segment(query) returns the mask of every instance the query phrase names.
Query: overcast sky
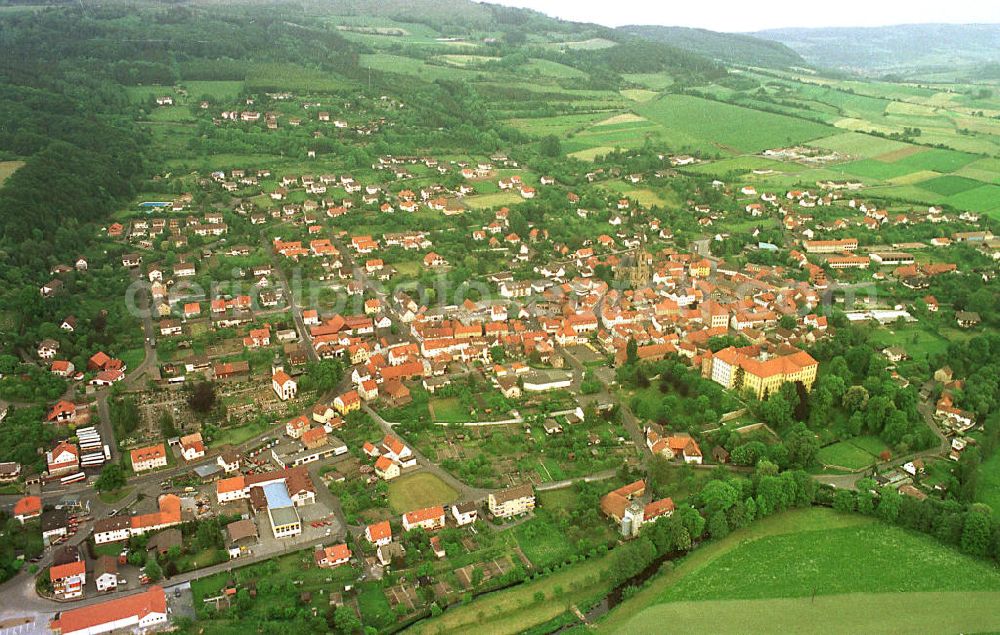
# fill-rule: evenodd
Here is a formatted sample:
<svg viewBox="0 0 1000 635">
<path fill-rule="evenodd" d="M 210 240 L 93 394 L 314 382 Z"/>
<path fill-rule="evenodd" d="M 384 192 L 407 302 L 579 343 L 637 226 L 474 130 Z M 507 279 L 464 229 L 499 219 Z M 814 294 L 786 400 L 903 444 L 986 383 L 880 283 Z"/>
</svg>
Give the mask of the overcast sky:
<svg viewBox="0 0 1000 635">
<path fill-rule="evenodd" d="M 493 3 L 534 9 L 552 16 L 575 21 L 596 23 L 608 26 L 619 26 L 627 24 L 649 24 L 696 27 L 720 31 L 741 32 L 784 27 L 873 26 L 919 23 L 1000 23 L 1000 2 L 994 0 L 811 0 L 597 0 L 489 0 Z"/>
</svg>

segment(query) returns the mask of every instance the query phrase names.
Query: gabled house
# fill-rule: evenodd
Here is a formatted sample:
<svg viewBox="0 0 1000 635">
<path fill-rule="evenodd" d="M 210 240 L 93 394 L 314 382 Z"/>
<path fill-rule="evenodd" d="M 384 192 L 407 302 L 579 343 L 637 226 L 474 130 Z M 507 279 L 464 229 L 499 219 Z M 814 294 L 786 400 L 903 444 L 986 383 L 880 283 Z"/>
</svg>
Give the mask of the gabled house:
<svg viewBox="0 0 1000 635">
<path fill-rule="evenodd" d="M 384 521 L 366 526 L 365 531 L 365 536 L 369 543 L 377 547 L 388 544 L 392 541 L 392 531 L 389 521 Z"/>
<path fill-rule="evenodd" d="M 73 473 L 79 470 L 79 466 L 80 454 L 77 446 L 65 441 L 63 441 L 56 445 L 54 449 L 46 453 L 46 460 L 47 470 L 50 476 L 60 476 Z"/>
<path fill-rule="evenodd" d="M 13 510 L 13 517 L 23 524 L 28 521 L 41 517 L 42 513 L 42 499 L 37 496 L 26 496 L 19 499 L 15 504 Z"/>
<path fill-rule="evenodd" d="M 322 568 L 332 568 L 348 563 L 352 555 L 350 550 L 346 544 L 341 543 L 333 546 L 317 549 L 314 554 L 314 558 L 317 565 Z"/>
<path fill-rule="evenodd" d="M 181 452 L 184 459 L 189 462 L 205 456 L 205 445 L 200 431 L 192 434 L 180 437 Z"/>
<path fill-rule="evenodd" d="M 415 510 L 402 515 L 402 524 L 405 531 L 410 531 L 415 528 L 420 527 L 427 531 L 431 531 L 443 528 L 445 525 L 445 512 L 443 506 L 436 506 L 427 508 Z"/>
<path fill-rule="evenodd" d="M 455 520 L 457 525 L 462 526 L 473 523 L 477 520 L 478 514 L 478 505 L 473 501 L 469 501 L 452 505 L 451 512 Z"/>
</svg>

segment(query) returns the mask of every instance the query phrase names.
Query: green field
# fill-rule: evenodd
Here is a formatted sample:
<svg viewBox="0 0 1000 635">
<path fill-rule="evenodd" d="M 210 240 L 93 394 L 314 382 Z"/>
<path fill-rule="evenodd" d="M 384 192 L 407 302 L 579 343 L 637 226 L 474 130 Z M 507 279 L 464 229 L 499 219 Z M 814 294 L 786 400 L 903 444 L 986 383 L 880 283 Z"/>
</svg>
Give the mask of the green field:
<svg viewBox="0 0 1000 635">
<path fill-rule="evenodd" d="M 951 175 L 944 175 L 917 183 L 919 187 L 944 197 L 948 197 L 982 186 L 981 182 L 971 179 L 959 176 Z"/>
<path fill-rule="evenodd" d="M 389 504 L 396 513 L 401 513 L 432 506 L 455 502 L 459 493 L 435 475 L 429 472 L 419 472 L 414 474 L 399 477 L 389 483 Z"/>
<path fill-rule="evenodd" d="M 992 457 L 982 463 L 979 468 L 979 478 L 976 492 L 977 501 L 988 505 L 994 510 L 994 516 L 1000 518 L 1000 453 L 995 453 Z"/>
<path fill-rule="evenodd" d="M 821 596 L 808 600 L 804 598 L 737 601 L 676 602 L 654 606 L 639 613 L 621 629 L 608 632 L 627 633 L 658 632 L 662 625 L 681 623 L 711 624 L 711 632 L 719 635 L 730 634 L 775 632 L 805 634 L 910 633 L 940 633 L 995 632 L 1000 628 L 1000 613 L 995 609 L 1000 601 L 1000 592 L 952 592 L 890 593 L 861 593 Z"/>
<path fill-rule="evenodd" d="M 510 635 L 523 632 L 556 617 L 565 611 L 569 605 L 590 599 L 606 590 L 608 585 L 601 580 L 601 572 L 608 567 L 611 555 L 597 558 L 557 571 L 538 580 L 479 597 L 468 604 L 453 607 L 437 618 L 423 621 L 411 628 L 412 632 L 424 634 L 441 633 L 479 635 L 485 631 L 493 635 Z M 488 628 L 484 628 L 484 616 L 489 616 Z M 557 597 L 555 589 L 562 589 L 563 593 Z M 543 598 L 538 599 L 539 592 Z"/>
<path fill-rule="evenodd" d="M 869 444 L 859 443 L 857 439 L 853 439 L 846 441 L 841 441 L 821 448 L 817 455 L 817 459 L 821 464 L 845 468 L 851 470 L 857 470 L 873 464 L 877 459 L 877 453 L 869 452 Z"/>
<path fill-rule="evenodd" d="M 616 123 L 608 123 L 605 119 L 580 132 L 571 135 L 569 139 L 563 142 L 563 149 L 572 153 L 599 147 L 610 148 L 633 148 L 640 147 L 646 139 L 654 140 L 658 142 L 667 141 L 667 136 L 662 127 L 651 121 L 640 119 L 633 119 Z"/>
<path fill-rule="evenodd" d="M 450 64 L 444 65 L 432 65 L 418 59 L 385 53 L 359 55 L 359 65 L 363 68 L 368 68 L 381 71 L 415 76 L 428 81 L 443 80 L 472 81 L 481 73 L 471 70 L 467 70 Z"/>
<path fill-rule="evenodd" d="M 470 415 L 462 406 L 458 397 L 445 397 L 443 398 L 432 398 L 429 402 L 429 407 L 432 411 L 434 421 L 445 422 L 451 423 L 469 421 Z"/>
<path fill-rule="evenodd" d="M 859 515 L 846 515 L 823 509 L 804 509 L 771 517 L 695 551 L 675 568 L 656 577 L 651 584 L 616 609 L 598 629 L 602 632 L 648 632 L 650 626 L 681 614 L 700 623 L 711 623 L 713 632 L 959 632 L 951 618 L 960 613 L 968 619 L 966 630 L 977 632 L 1000 629 L 1000 612 L 985 610 L 1000 600 L 1000 573 L 993 567 L 942 545 L 930 537 L 885 525 Z M 818 615 L 837 615 L 837 619 L 818 619 Z M 914 611 L 922 619 L 915 622 Z M 956 610 L 941 610 L 952 605 Z"/>
<path fill-rule="evenodd" d="M 979 180 L 987 183 L 1000 184 L 1000 159 L 992 158 L 983 158 L 968 164 L 957 171 L 956 174 Z"/>
<path fill-rule="evenodd" d="M 462 199 L 463 203 L 468 207 L 474 210 L 514 205 L 520 203 L 524 200 L 517 192 L 498 192 L 497 193 L 476 195 L 470 196 Z"/>
<path fill-rule="evenodd" d="M 607 113 L 587 113 L 585 114 L 576 114 L 548 117 L 513 119 L 508 122 L 516 128 L 528 134 L 539 136 L 551 134 L 562 136 L 578 130 L 582 130 L 595 122 L 606 118 Z"/>
<path fill-rule="evenodd" d="M 472 65 L 476 65 L 499 60 L 500 58 L 491 56 L 475 55 L 467 55 L 450 54 L 437 57 L 446 62 L 457 66 L 464 67 Z"/>
<path fill-rule="evenodd" d="M 540 518 L 531 522 L 520 525 L 513 530 L 518 543 L 524 553 L 535 566 L 540 569 L 557 564 L 572 556 L 574 552 L 574 546 L 568 543 L 562 532 L 555 526 Z"/>
<path fill-rule="evenodd" d="M 931 356 L 943 353 L 947 350 L 948 340 L 931 327 L 918 324 L 909 324 L 901 327 L 894 325 L 890 328 L 881 328 L 873 331 L 873 341 L 882 347 L 890 347 L 897 346 L 905 349 L 908 354 L 915 359 L 925 359 Z"/>
<path fill-rule="evenodd" d="M 266 422 L 252 422 L 241 426 L 231 426 L 222 428 L 218 434 L 213 438 L 209 444 L 212 447 L 221 447 L 227 445 L 239 445 L 258 435 L 262 434 L 272 427 Z"/>
<path fill-rule="evenodd" d="M 594 147 L 588 148 L 569 153 L 568 156 L 585 161 L 594 161 L 598 156 L 607 154 L 615 149 L 613 146 L 596 146 Z"/>
<path fill-rule="evenodd" d="M 200 100 L 204 98 L 221 101 L 235 99 L 240 93 L 244 86 L 244 82 L 240 81 L 186 81 L 181 84 L 186 87 L 190 97 L 194 100 Z"/>
<path fill-rule="evenodd" d="M 657 96 L 659 94 L 654 91 L 646 89 L 622 89 L 620 94 L 630 100 L 640 102 L 644 102 L 649 101 Z"/>
<path fill-rule="evenodd" d="M 996 218 L 1000 218 L 1000 205 L 1000 185 L 983 185 L 946 198 L 946 202 L 956 208 L 977 211 L 990 212 Z"/>
<path fill-rule="evenodd" d="M 949 150 L 931 149 L 907 156 L 895 162 L 896 165 L 904 166 L 912 170 L 931 170 L 944 173 L 957 170 L 980 158 L 971 154 Z"/>
<path fill-rule="evenodd" d="M 771 170 L 782 173 L 799 172 L 807 169 L 802 164 L 778 161 L 756 156 L 740 156 L 707 162 L 684 168 L 684 171 L 715 176 L 725 176 L 731 173 L 749 174 L 754 170 Z"/>
<path fill-rule="evenodd" d="M 839 165 L 832 168 L 844 173 L 867 179 L 886 180 L 903 176 L 910 173 L 912 169 L 898 164 L 888 163 L 873 159 L 864 159 Z"/>
<path fill-rule="evenodd" d="M 847 132 L 816 140 L 810 144 L 814 146 L 831 150 L 845 154 L 865 158 L 870 158 L 887 153 L 902 150 L 911 146 L 902 142 L 854 132 Z"/>
<path fill-rule="evenodd" d="M 541 59 L 532 59 L 526 64 L 520 66 L 518 70 L 531 75 L 537 74 L 538 75 L 560 79 L 577 79 L 586 78 L 586 73 L 575 68 L 549 60 Z"/>
<path fill-rule="evenodd" d="M 665 73 L 634 73 L 623 75 L 624 79 L 652 90 L 657 91 L 665 89 L 674 83 L 674 79 Z"/>
<path fill-rule="evenodd" d="M 351 86 L 348 81 L 334 74 L 289 63 L 258 63 L 249 67 L 246 77 L 246 86 L 248 90 L 267 91 L 277 90 L 296 91 L 312 93 L 334 92 Z"/>
<path fill-rule="evenodd" d="M 125 91 L 131 101 L 136 103 L 148 101 L 152 97 L 167 95 L 173 96 L 176 102 L 178 97 L 173 86 L 150 85 L 144 86 L 129 86 L 125 87 Z"/>
<path fill-rule="evenodd" d="M 614 47 L 617 43 L 611 40 L 600 38 L 592 38 L 585 40 L 546 43 L 546 48 L 554 48 L 574 50 L 597 50 Z"/>
<path fill-rule="evenodd" d="M 636 112 L 659 124 L 664 130 L 664 138 L 675 147 L 691 146 L 700 147 L 712 147 L 737 153 L 746 152 L 756 152 L 780 146 L 804 142 L 831 135 L 832 129 L 828 126 L 783 115 L 773 114 L 685 95 L 668 95 L 659 99 L 636 106 Z"/>
</svg>

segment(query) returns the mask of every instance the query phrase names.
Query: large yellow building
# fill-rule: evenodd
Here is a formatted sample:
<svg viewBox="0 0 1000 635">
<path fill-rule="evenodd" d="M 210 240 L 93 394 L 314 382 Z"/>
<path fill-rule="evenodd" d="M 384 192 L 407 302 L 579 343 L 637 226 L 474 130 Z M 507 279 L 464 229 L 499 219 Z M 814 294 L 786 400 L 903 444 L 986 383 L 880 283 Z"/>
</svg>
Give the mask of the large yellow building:
<svg viewBox="0 0 1000 635">
<path fill-rule="evenodd" d="M 712 356 L 709 374 L 712 380 L 729 389 L 740 391 L 750 391 L 759 399 L 776 392 L 785 382 L 802 382 L 806 390 L 810 390 L 816 378 L 819 363 L 806 352 L 789 347 L 782 350 L 770 351 L 760 346 L 749 346 L 741 348 L 731 347 L 720 350 Z"/>
</svg>

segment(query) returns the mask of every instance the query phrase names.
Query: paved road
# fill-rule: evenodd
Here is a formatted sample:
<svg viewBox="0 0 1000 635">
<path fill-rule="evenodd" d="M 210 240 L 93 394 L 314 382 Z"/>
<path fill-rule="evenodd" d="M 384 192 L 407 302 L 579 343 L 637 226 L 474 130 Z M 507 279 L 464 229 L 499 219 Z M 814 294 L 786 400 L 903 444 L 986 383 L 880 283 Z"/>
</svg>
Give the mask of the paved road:
<svg viewBox="0 0 1000 635">
<path fill-rule="evenodd" d="M 606 480 L 612 478 L 617 474 L 617 470 L 613 469 L 609 469 L 604 471 L 584 476 L 546 483 L 535 486 L 536 491 L 545 491 L 562 489 L 570 486 L 577 482 L 592 482 Z"/>
<path fill-rule="evenodd" d="M 318 362 L 320 359 L 312 344 L 310 332 L 304 322 L 302 315 L 302 307 L 298 306 L 296 296 L 293 292 L 281 267 L 274 250 L 274 246 L 263 233 L 260 242 L 269 255 L 273 271 L 287 302 L 294 321 L 305 345 L 306 353 L 311 361 Z"/>
<path fill-rule="evenodd" d="M 136 385 L 139 380 L 149 375 L 155 374 L 158 367 L 158 360 L 154 344 L 157 334 L 150 311 L 150 297 L 147 292 L 143 291 L 136 294 L 137 307 L 141 313 L 141 318 L 144 337 L 144 357 L 141 363 L 135 368 L 127 368 L 125 377 L 119 384 L 119 388 L 128 388 Z M 121 455 L 111 422 L 108 401 L 111 387 L 95 390 L 98 420 L 95 425 L 99 428 L 103 442 L 108 445 L 111 455 L 111 462 L 116 462 L 120 459 Z M 139 269 L 134 269 L 129 273 L 133 281 L 138 281 L 141 277 Z"/>
</svg>

